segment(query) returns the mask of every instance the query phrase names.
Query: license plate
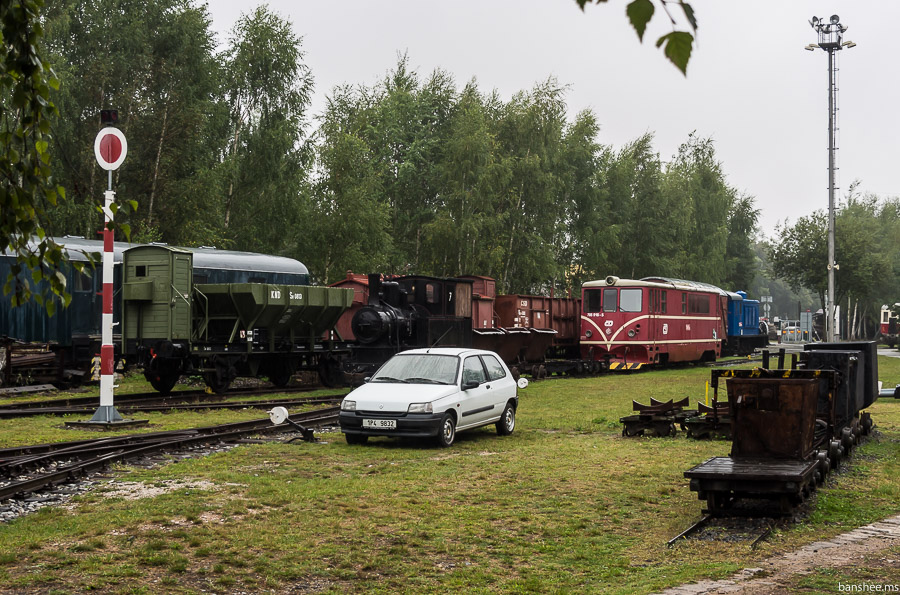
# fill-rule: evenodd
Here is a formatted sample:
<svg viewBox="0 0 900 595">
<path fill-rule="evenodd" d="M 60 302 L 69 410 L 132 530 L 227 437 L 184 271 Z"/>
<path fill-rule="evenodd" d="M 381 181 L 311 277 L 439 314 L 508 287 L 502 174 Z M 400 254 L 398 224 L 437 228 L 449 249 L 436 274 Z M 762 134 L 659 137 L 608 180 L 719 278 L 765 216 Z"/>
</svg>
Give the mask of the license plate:
<svg viewBox="0 0 900 595">
<path fill-rule="evenodd" d="M 396 429 L 396 420 L 390 419 L 362 419 L 362 426 L 366 428 L 383 429 Z"/>
</svg>

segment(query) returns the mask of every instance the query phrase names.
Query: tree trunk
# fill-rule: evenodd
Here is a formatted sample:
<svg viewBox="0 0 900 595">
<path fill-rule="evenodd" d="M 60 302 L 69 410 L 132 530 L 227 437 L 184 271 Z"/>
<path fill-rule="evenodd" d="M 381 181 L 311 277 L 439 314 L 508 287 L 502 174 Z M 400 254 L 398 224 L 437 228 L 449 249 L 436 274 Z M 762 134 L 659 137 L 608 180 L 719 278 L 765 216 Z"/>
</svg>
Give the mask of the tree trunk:
<svg viewBox="0 0 900 595">
<path fill-rule="evenodd" d="M 148 216 L 147 221 L 148 227 L 152 225 L 155 194 L 159 175 L 159 168 L 162 150 L 167 127 L 168 102 L 164 109 L 163 118 L 156 157 L 153 177 L 152 181 L 148 207 Z"/>
<path fill-rule="evenodd" d="M 510 236 L 508 246 L 508 251 L 503 276 L 503 286 L 506 292 L 509 292 L 508 276 L 511 263 L 513 243 L 516 231 L 516 223 L 515 219 L 511 223 Z M 524 191 L 524 184 L 521 184 L 515 208 L 512 212 L 513 215 L 517 214 L 521 206 L 522 200 L 522 195 Z"/>
<path fill-rule="evenodd" d="M 239 102 L 236 108 L 236 113 L 235 129 L 232 147 L 232 151 L 231 158 L 237 163 L 237 152 L 241 125 L 243 120 Z M 226 200 L 224 219 L 224 228 L 228 229 L 233 198 L 234 182 L 234 173 L 232 172 L 228 193 Z"/>
</svg>

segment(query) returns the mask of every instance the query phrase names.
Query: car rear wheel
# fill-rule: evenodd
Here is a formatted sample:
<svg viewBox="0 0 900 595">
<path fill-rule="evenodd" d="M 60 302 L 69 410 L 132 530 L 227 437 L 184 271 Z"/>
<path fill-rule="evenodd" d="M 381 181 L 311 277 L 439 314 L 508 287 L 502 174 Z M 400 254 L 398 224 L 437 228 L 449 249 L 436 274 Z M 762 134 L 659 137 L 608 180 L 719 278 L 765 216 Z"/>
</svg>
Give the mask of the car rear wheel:
<svg viewBox="0 0 900 595">
<path fill-rule="evenodd" d="M 445 413 L 441 420 L 440 429 L 436 440 L 438 445 L 442 447 L 450 447 L 454 442 L 456 430 L 454 417 L 449 413 Z"/>
<path fill-rule="evenodd" d="M 496 424 L 497 433 L 502 436 L 509 435 L 513 433 L 515 426 L 515 417 L 516 411 L 512 404 L 507 403 L 504 409 L 500 419 Z"/>
</svg>

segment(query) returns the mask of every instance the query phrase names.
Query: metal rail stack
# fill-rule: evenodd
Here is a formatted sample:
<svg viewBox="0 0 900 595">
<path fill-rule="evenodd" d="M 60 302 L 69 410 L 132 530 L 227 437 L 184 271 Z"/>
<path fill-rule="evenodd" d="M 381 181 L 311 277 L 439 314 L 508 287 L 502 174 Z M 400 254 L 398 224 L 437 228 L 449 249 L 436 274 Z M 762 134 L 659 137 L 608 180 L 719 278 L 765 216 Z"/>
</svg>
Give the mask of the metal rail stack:
<svg viewBox="0 0 900 595">
<path fill-rule="evenodd" d="M 622 435 L 626 437 L 640 436 L 649 433 L 655 436 L 674 436 L 676 432 L 676 424 L 682 425 L 685 419 L 697 413 L 696 411 L 686 411 L 682 409 L 690 403 L 687 397 L 674 403 L 671 399 L 665 402 L 651 398 L 650 406 L 633 401 L 633 409 L 637 414 L 620 418 L 620 422 L 624 424 Z"/>
</svg>

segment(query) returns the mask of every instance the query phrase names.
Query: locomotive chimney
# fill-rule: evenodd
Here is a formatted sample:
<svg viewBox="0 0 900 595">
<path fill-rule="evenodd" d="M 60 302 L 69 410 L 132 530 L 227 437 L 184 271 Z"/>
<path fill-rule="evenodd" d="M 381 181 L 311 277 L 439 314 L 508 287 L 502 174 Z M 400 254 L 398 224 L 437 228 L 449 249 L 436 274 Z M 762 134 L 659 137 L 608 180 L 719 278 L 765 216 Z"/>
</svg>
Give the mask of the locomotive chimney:
<svg viewBox="0 0 900 595">
<path fill-rule="evenodd" d="M 368 305 L 378 305 L 380 299 L 381 287 L 381 274 L 368 274 Z"/>
</svg>

